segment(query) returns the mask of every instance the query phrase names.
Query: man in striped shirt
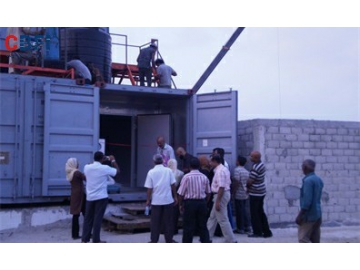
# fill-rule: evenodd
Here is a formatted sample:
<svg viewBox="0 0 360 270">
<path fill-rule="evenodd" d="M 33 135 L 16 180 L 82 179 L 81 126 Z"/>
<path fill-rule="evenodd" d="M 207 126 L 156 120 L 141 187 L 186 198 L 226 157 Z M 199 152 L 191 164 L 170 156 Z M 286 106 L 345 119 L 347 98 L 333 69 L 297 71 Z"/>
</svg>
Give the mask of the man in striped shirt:
<svg viewBox="0 0 360 270">
<path fill-rule="evenodd" d="M 200 241 L 203 243 L 210 243 L 209 233 L 206 225 L 207 219 L 207 201 L 209 200 L 211 191 L 209 181 L 207 177 L 199 171 L 200 165 L 198 158 L 193 157 L 190 161 L 190 167 L 191 171 L 183 177 L 178 191 L 180 212 L 183 213 L 183 236 L 182 243 L 192 243 L 194 232 L 199 231 Z"/>
<path fill-rule="evenodd" d="M 263 237 L 265 238 L 272 237 L 272 233 L 269 227 L 268 220 L 263 208 L 264 200 L 266 195 L 265 176 L 266 169 L 264 164 L 261 160 L 261 153 L 257 151 L 253 151 L 250 155 L 250 158 L 253 164 L 247 184 L 248 191 L 250 199 L 250 205 L 251 221 L 253 232 L 249 237 Z"/>
</svg>

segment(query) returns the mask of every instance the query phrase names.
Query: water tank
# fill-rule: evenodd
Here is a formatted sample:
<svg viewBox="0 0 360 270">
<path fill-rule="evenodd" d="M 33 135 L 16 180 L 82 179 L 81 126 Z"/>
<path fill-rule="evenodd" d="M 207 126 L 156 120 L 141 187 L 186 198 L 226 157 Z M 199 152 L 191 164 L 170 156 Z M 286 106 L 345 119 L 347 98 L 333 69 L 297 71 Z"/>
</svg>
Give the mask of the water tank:
<svg viewBox="0 0 360 270">
<path fill-rule="evenodd" d="M 70 28 L 60 28 L 60 56 L 62 61 L 70 61 L 74 57 L 79 57 L 81 61 L 85 63 L 91 62 L 101 71 L 105 81 L 109 83 L 111 79 L 111 37 L 109 33 L 109 28 L 105 27 L 73 28 L 68 27 Z M 67 53 L 67 59 L 65 56 Z"/>
</svg>

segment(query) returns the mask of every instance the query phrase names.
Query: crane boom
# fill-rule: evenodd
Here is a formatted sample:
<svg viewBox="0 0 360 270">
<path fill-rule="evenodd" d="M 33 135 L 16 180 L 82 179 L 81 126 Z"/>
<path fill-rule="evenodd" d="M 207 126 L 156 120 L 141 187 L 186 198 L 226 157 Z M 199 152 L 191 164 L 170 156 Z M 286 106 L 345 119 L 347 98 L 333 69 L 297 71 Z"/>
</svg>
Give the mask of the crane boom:
<svg viewBox="0 0 360 270">
<path fill-rule="evenodd" d="M 201 87 L 222 59 L 229 50 L 232 45 L 236 40 L 244 29 L 244 27 L 238 27 L 227 42 L 221 49 L 220 51 L 203 74 L 196 83 L 191 90 L 192 94 L 195 94 Z"/>
</svg>

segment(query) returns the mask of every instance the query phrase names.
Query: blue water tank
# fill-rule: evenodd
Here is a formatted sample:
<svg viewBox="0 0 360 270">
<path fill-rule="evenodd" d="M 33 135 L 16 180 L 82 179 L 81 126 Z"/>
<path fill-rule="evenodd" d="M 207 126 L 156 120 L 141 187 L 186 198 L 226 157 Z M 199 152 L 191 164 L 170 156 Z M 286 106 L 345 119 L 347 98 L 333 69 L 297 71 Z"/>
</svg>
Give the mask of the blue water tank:
<svg viewBox="0 0 360 270">
<path fill-rule="evenodd" d="M 82 62 L 87 63 L 91 62 L 101 71 L 105 81 L 109 83 L 111 79 L 111 38 L 108 27 L 73 28 L 69 27 L 70 28 L 60 28 L 60 56 L 62 61 L 69 61 L 75 57 L 79 57 Z M 66 53 L 68 57 L 65 57 Z"/>
<path fill-rule="evenodd" d="M 5 44 L 5 40 L 7 33 L 7 28 L 5 27 L 0 27 L 0 50 L 6 50 Z"/>
</svg>

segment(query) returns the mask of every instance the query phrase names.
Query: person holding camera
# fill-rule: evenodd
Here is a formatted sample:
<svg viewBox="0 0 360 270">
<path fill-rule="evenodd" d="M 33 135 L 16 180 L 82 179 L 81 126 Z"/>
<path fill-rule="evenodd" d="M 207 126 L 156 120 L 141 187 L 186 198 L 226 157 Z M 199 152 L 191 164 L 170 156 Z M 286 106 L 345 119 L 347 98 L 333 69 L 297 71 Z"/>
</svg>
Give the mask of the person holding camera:
<svg viewBox="0 0 360 270">
<path fill-rule="evenodd" d="M 109 176 L 115 177 L 120 171 L 120 170 L 113 155 L 109 156 L 109 159 L 114 168 L 107 165 L 103 165 L 102 163 L 107 157 L 101 152 L 99 151 L 94 153 L 94 162 L 91 164 L 85 165 L 84 172 L 87 180 L 86 189 L 87 196 L 86 207 L 86 211 L 83 229 L 82 242 L 86 243 L 90 241 L 91 231 L 93 231 L 92 238 L 93 243 L 106 243 L 100 240 L 100 233 L 102 221 L 108 202 L 108 194 L 107 189 L 109 178 Z"/>
</svg>

